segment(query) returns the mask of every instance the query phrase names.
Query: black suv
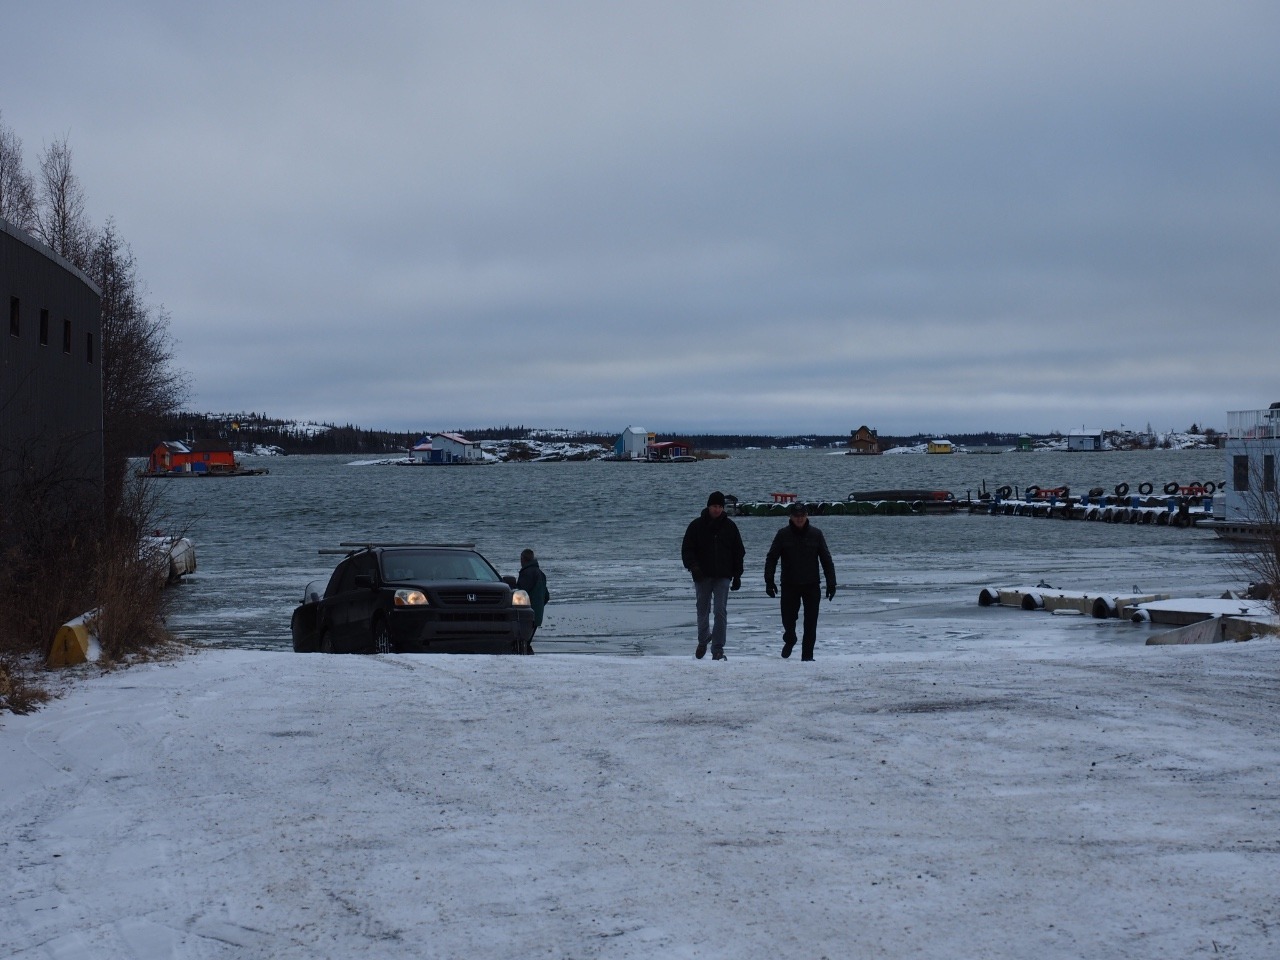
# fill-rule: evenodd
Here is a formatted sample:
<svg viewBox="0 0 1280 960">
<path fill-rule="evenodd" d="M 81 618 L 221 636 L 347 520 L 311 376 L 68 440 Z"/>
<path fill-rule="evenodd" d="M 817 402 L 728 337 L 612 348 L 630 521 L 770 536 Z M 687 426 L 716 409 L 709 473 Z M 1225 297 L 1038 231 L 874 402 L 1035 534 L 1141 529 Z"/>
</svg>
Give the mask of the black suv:
<svg viewBox="0 0 1280 960">
<path fill-rule="evenodd" d="M 291 631 L 295 652 L 354 653 L 398 653 L 421 652 L 507 654 L 532 654 L 533 611 L 526 591 L 515 589 L 472 545 L 344 544 L 345 551 L 328 550 L 321 553 L 346 552 L 320 595 L 320 580 L 310 583 L 292 616 Z"/>
</svg>

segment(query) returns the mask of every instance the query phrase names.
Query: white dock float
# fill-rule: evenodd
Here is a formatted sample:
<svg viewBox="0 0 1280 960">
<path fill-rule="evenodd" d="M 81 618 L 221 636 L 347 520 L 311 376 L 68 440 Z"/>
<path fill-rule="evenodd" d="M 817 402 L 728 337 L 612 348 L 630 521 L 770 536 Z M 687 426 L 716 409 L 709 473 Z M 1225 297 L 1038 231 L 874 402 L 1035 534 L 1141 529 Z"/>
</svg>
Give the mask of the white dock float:
<svg viewBox="0 0 1280 960">
<path fill-rule="evenodd" d="M 1129 617 L 1136 622 L 1148 622 L 1182 627 L 1219 617 L 1269 619 L 1272 611 L 1265 602 L 1242 599 L 1184 598 L 1178 599 L 1160 598 L 1152 601 L 1139 604 Z"/>
<path fill-rule="evenodd" d="M 1145 641 L 1148 645 L 1197 644 L 1246 641 L 1256 637 L 1276 634 L 1278 629 L 1276 623 L 1222 615 L 1151 636 Z"/>
<path fill-rule="evenodd" d="M 1018 607 L 1024 610 L 1044 610 L 1048 612 L 1072 611 L 1099 619 L 1130 616 L 1141 604 L 1167 599 L 1167 595 L 1122 595 L 1064 590 L 1038 586 L 1034 587 L 1006 588 L 985 587 L 980 591 L 978 603 L 982 606 L 996 605 Z"/>
<path fill-rule="evenodd" d="M 168 584 L 173 584 L 179 581 L 181 577 L 196 571 L 197 567 L 196 555 L 193 543 L 188 538 L 168 536 L 159 533 L 142 538 L 142 549 L 145 555 L 151 557 Z"/>
</svg>

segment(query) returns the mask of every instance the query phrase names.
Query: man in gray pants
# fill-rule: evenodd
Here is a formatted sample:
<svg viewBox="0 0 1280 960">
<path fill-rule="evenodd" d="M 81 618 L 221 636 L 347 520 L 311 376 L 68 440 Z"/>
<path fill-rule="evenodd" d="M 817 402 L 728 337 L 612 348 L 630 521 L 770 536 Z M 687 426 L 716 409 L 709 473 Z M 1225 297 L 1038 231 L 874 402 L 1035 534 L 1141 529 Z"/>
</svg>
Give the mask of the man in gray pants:
<svg viewBox="0 0 1280 960">
<path fill-rule="evenodd" d="M 726 621 L 728 592 L 740 589 L 745 550 L 737 527 L 725 513 L 725 497 L 717 490 L 709 495 L 706 508 L 688 526 L 682 542 L 682 563 L 690 572 L 695 585 L 698 635 L 695 657 L 702 660 L 710 644 L 714 660 L 725 660 Z M 714 626 L 711 625 L 710 613 L 714 613 Z"/>
</svg>

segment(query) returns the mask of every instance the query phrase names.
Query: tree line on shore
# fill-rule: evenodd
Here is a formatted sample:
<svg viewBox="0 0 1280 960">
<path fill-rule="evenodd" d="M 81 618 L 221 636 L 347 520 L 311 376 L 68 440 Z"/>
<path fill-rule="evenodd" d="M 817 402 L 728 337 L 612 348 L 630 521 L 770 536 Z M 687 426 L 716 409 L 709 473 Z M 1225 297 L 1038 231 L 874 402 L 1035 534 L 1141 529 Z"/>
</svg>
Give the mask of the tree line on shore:
<svg viewBox="0 0 1280 960">
<path fill-rule="evenodd" d="M 366 428 L 349 424 L 303 424 L 258 413 L 216 414 L 185 411 L 166 415 L 157 423 L 161 433 L 149 439 L 151 445 L 161 440 L 181 440 L 222 439 L 243 452 L 259 447 L 274 447 L 286 454 L 394 455 L 408 450 L 429 431 L 394 431 Z M 656 432 L 661 439 L 678 439 L 699 450 L 730 450 L 797 446 L 814 447 L 842 447 L 851 439 L 845 434 L 800 434 L 784 435 L 749 433 L 722 434 Z M 497 440 L 553 440 L 582 445 L 595 444 L 611 448 L 619 434 L 587 430 L 563 430 L 547 431 L 519 424 L 468 428 L 446 428 L 478 442 Z M 1064 439 L 1060 432 L 1027 435 L 1007 432 L 986 431 L 946 435 L 952 442 L 965 447 L 1013 447 L 1024 435 L 1035 441 Z M 931 433 L 897 436 L 880 435 L 882 449 L 920 445 L 937 437 Z M 134 456 L 146 456 L 152 447 L 142 444 L 134 452 Z M 1134 439 L 1134 446 L 1143 445 L 1142 440 Z"/>
</svg>

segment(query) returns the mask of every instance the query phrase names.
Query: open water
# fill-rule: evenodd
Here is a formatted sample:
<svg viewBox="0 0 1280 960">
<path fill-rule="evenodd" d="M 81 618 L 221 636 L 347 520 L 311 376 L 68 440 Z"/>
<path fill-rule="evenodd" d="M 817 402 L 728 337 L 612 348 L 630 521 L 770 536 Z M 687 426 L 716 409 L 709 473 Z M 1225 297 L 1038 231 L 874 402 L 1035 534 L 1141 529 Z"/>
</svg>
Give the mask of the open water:
<svg viewBox="0 0 1280 960">
<path fill-rule="evenodd" d="M 680 538 L 713 489 L 752 502 L 786 490 L 806 500 L 843 499 L 850 491 L 895 488 L 947 489 L 960 498 L 1003 485 L 1111 489 L 1116 485 L 1222 482 L 1225 459 L 1219 451 L 848 456 L 828 450 L 758 450 L 691 464 L 533 463 L 457 467 L 375 464 L 350 456 L 251 458 L 248 465 L 270 468 L 264 477 L 157 480 L 162 526 L 193 539 L 200 569 L 170 590 L 170 626 L 178 635 L 202 644 L 288 650 L 290 616 L 309 580 L 328 577 L 337 558 L 318 553 L 342 542 L 472 542 L 505 574 L 516 574 L 521 548 L 533 547 L 547 576 L 553 599 L 536 643 L 537 651 L 688 656 L 694 644 L 692 587 L 680 562 Z M 944 643 L 961 646 L 1017 636 L 1038 643 L 1091 642 L 1142 643 L 1145 629 L 1126 623 L 977 607 L 982 586 L 1015 587 L 1045 582 L 1059 589 L 1207 596 L 1241 584 L 1231 548 L 1204 530 L 973 515 L 963 512 L 939 516 L 821 516 L 810 518 L 827 536 L 841 588 L 834 602 L 822 605 L 818 652 L 857 652 L 887 645 L 900 650 Z M 763 594 L 764 553 L 783 518 L 736 517 L 747 551 L 743 590 L 730 596 L 729 655 L 776 655 L 780 632 L 776 603 Z"/>
</svg>

